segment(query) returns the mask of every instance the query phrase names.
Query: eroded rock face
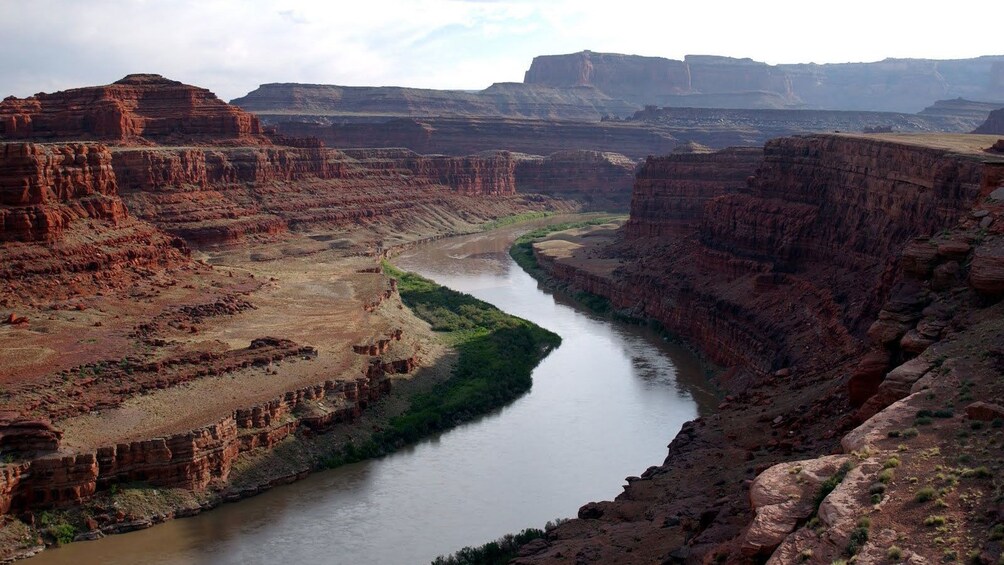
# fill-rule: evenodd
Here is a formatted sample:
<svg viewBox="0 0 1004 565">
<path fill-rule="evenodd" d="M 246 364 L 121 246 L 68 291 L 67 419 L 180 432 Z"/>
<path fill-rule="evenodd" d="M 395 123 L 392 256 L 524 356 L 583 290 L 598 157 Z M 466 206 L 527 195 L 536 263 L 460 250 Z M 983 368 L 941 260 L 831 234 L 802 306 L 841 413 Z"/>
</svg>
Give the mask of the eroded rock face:
<svg viewBox="0 0 1004 565">
<path fill-rule="evenodd" d="M 220 100 L 208 90 L 184 84 L 151 74 L 139 74 L 128 76 L 110 85 L 80 88 L 49 94 L 41 93 L 25 99 L 8 98 L 0 102 L 0 138 L 48 140 L 93 140 L 136 143 L 144 140 L 166 143 L 201 141 L 248 144 L 266 143 L 258 118 Z"/>
<path fill-rule="evenodd" d="M 1004 108 L 1003 108 L 992 111 L 984 123 L 979 126 L 973 133 L 980 134 L 985 134 L 1004 135 Z"/>
<path fill-rule="evenodd" d="M 47 145 L 28 143 L 9 143 L 0 145 L 0 241 L 53 241 L 59 239 L 65 226 L 75 219 L 86 218 L 105 220 L 115 223 L 124 219 L 126 212 L 117 195 L 117 186 L 108 149 L 100 144 Z"/>
<path fill-rule="evenodd" d="M 584 202 L 587 207 L 605 210 L 624 210 L 628 208 L 636 167 L 635 162 L 622 154 L 582 150 L 557 152 L 546 157 L 524 157 L 518 161 L 515 173 L 518 190 L 522 192 L 546 194 L 561 198 L 570 198 Z"/>
<path fill-rule="evenodd" d="M 682 152 L 660 157 L 649 157 L 638 174 L 632 194 L 631 216 L 626 226 L 626 238 L 650 237 L 679 237 L 692 234 L 699 228 L 705 204 L 713 198 L 742 189 L 763 159 L 763 151 L 758 148 L 731 148 L 720 151 Z"/>
<path fill-rule="evenodd" d="M 940 61 L 917 59 L 903 60 L 889 59 L 872 63 L 770 65 L 749 59 L 709 56 L 689 55 L 682 61 L 662 58 L 584 51 L 579 53 L 535 57 L 524 79 L 525 83 L 555 87 L 593 86 L 607 94 L 640 104 L 655 104 L 692 107 L 775 108 L 804 104 L 812 108 L 917 112 L 935 100 L 963 96 L 972 100 L 997 100 L 1000 95 L 993 85 L 999 83 L 1001 57 L 983 57 L 972 59 Z"/>
<path fill-rule="evenodd" d="M 744 367 L 761 376 L 786 367 L 821 368 L 860 352 L 866 331 L 892 289 L 891 268 L 900 250 L 916 233 L 928 233 L 954 221 L 977 198 L 984 167 L 979 159 L 864 137 L 819 135 L 778 139 L 765 145 L 762 163 L 746 187 L 739 184 L 743 167 L 752 168 L 756 158 L 747 152 L 691 156 L 683 155 L 649 160 L 639 174 L 632 216 L 620 254 L 631 259 L 611 280 L 540 256 L 541 263 L 562 279 L 591 292 L 612 298 L 614 305 L 660 321 L 673 332 L 690 338 L 720 363 Z M 684 175 L 684 180 L 666 184 L 660 199 L 651 197 L 653 180 L 667 175 L 667 166 Z M 724 174 L 711 165 L 717 158 L 739 166 Z M 707 184 L 699 184 L 705 171 L 713 171 Z M 689 204 L 693 193 L 707 202 Z M 712 195 L 732 185 L 734 193 Z M 709 199 L 702 195 L 705 188 L 713 193 Z"/>
</svg>

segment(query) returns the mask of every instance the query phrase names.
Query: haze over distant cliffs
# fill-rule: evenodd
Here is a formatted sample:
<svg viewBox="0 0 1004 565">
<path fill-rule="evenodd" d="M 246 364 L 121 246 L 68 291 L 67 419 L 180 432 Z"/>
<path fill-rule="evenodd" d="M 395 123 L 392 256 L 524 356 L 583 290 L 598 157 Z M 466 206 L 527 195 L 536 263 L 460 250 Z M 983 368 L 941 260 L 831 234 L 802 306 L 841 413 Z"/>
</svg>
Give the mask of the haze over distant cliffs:
<svg viewBox="0 0 1004 565">
<path fill-rule="evenodd" d="M 918 112 L 936 100 L 959 97 L 984 101 L 1004 100 L 1004 56 L 989 56 L 959 60 L 891 59 L 868 63 L 770 65 L 748 59 L 688 54 L 683 61 L 662 58 L 583 51 L 577 54 L 537 56 L 523 78 L 526 84 L 556 87 L 593 86 L 610 96 L 641 104 L 700 107 L 753 108 L 801 107 L 823 109 Z"/>
</svg>

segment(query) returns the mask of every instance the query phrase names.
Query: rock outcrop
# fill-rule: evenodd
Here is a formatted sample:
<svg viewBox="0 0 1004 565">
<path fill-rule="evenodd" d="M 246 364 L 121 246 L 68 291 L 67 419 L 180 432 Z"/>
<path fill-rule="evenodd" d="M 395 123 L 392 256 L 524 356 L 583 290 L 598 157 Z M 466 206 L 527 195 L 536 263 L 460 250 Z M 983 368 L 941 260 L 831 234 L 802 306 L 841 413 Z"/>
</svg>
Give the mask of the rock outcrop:
<svg viewBox="0 0 1004 565">
<path fill-rule="evenodd" d="M 636 162 L 620 154 L 614 153 L 581 150 L 558 152 L 545 157 L 524 156 L 518 161 L 515 171 L 516 188 L 521 192 L 545 194 L 564 199 L 578 200 L 588 208 L 600 210 L 626 210 L 629 206 L 636 167 Z"/>
<path fill-rule="evenodd" d="M 673 184 L 662 181 L 667 194 L 655 200 L 645 184 L 676 165 L 688 176 L 687 155 L 650 159 L 640 172 L 629 229 L 577 239 L 571 236 L 535 244 L 538 263 L 562 283 L 609 298 L 616 308 L 658 321 L 728 368 L 718 379 L 728 392 L 718 414 L 687 424 L 672 444 L 665 463 L 631 479 L 616 501 L 586 504 L 576 519 L 552 532 L 545 543 L 516 560 L 520 563 L 585 561 L 602 562 L 628 551 L 642 561 L 686 560 L 731 562 L 752 559 L 781 563 L 817 558 L 827 561 L 859 551 L 870 559 L 882 559 L 894 537 L 925 555 L 941 555 L 942 549 L 871 527 L 875 542 L 849 544 L 863 514 L 906 531 L 917 526 L 898 512 L 878 512 L 889 478 L 879 474 L 912 457 L 910 473 L 932 473 L 937 447 L 912 455 L 902 442 L 933 417 L 953 419 L 952 398 L 970 402 L 974 381 L 988 403 L 999 400 L 999 308 L 1004 270 L 997 268 L 1004 198 L 992 196 L 1004 182 L 1004 159 L 982 151 L 995 137 L 818 135 L 775 140 L 765 145 L 762 163 L 746 185 L 728 190 L 716 182 L 696 221 L 682 222 L 676 208 L 667 206 L 669 221 L 653 222 L 648 207 L 672 200 Z M 888 503 L 905 512 L 917 505 L 909 485 Z M 963 437 L 964 421 L 948 420 L 948 434 L 935 437 Z M 977 529 L 983 510 L 957 519 Z M 707 495 L 679 486 L 705 480 Z M 976 506 L 994 508 L 992 497 L 982 497 Z M 993 418 L 979 406 L 970 418 Z M 1000 552 L 991 541 L 984 549 L 995 559 Z M 815 507 L 818 526 L 804 527 Z M 806 453 L 809 459 L 790 463 L 793 453 Z M 939 471 L 960 452 L 939 459 Z M 822 481 L 837 476 L 820 495 Z M 824 457 L 841 449 L 850 456 Z"/>
<path fill-rule="evenodd" d="M 1004 135 L 1004 107 L 991 112 L 984 123 L 974 130 L 973 133 L 980 134 Z"/>
<path fill-rule="evenodd" d="M 740 180 L 758 159 L 748 152 L 734 150 L 718 155 L 681 155 L 649 160 L 640 173 L 624 249 L 637 260 L 617 275 L 618 284 L 593 280 L 587 272 L 557 272 L 571 267 L 540 258 L 561 277 L 589 291 L 611 297 L 616 306 L 662 322 L 671 331 L 692 340 L 718 362 L 763 375 L 794 365 L 805 371 L 820 369 L 860 352 L 866 331 L 892 289 L 890 274 L 899 252 L 914 235 L 933 231 L 951 223 L 975 201 L 985 167 L 979 158 L 958 157 L 954 153 L 865 137 L 822 135 L 779 139 L 765 145 L 763 161 L 746 187 Z M 702 168 L 690 173 L 688 165 L 717 159 L 736 166 L 733 172 L 707 167 L 710 195 L 705 202 L 687 202 Z M 667 166 L 693 176 L 668 186 L 661 199 L 652 197 L 653 180 L 665 175 Z M 667 211 L 667 218 L 653 219 L 652 206 Z M 807 307 L 794 310 L 789 307 L 794 294 Z M 685 207 L 698 215 L 689 217 L 677 211 Z M 666 233 L 673 233 L 674 239 L 655 237 Z"/>
<path fill-rule="evenodd" d="M 95 140 L 118 143 L 180 143 L 203 142 L 238 144 L 254 144 L 267 143 L 259 122 L 255 116 L 225 103 L 209 91 L 151 74 L 134 74 L 108 85 L 73 89 L 52 94 L 40 93 L 25 99 L 10 97 L 0 102 L 0 139 L 26 139 L 52 141 L 67 140 Z"/>
<path fill-rule="evenodd" d="M 450 117 L 402 118 L 345 122 L 323 116 L 282 114 L 278 115 L 263 115 L 262 119 L 282 133 L 288 135 L 317 137 L 330 147 L 345 149 L 363 147 L 394 148 L 404 147 L 421 154 L 441 154 L 459 156 L 476 152 L 500 150 L 537 155 L 545 155 L 568 150 L 584 150 L 621 153 L 631 158 L 643 158 L 650 154 L 659 154 L 671 151 L 679 142 L 671 135 L 654 129 L 644 124 L 620 122 L 586 122 L 483 117 L 457 118 Z"/>
<path fill-rule="evenodd" d="M 658 237 L 662 238 L 685 237 L 694 233 L 700 226 L 704 207 L 712 198 L 743 189 L 764 158 L 761 148 L 745 148 L 731 148 L 714 152 L 708 151 L 680 152 L 660 157 L 649 157 L 639 171 L 632 194 L 631 215 L 625 229 L 628 238 Z"/>
<path fill-rule="evenodd" d="M 0 144 L 0 241 L 54 241 L 60 238 L 65 227 L 75 219 L 88 218 L 108 221 L 114 224 L 124 219 L 126 211 L 117 196 L 116 179 L 112 168 L 111 155 L 105 146 L 97 144 L 42 145 L 29 143 Z"/>
<path fill-rule="evenodd" d="M 653 104 L 682 107 L 766 108 L 792 107 L 917 112 L 936 100 L 959 96 L 974 100 L 996 101 L 1001 93 L 992 85 L 999 84 L 1004 57 L 994 56 L 954 60 L 891 59 L 871 63 L 770 65 L 748 59 L 695 55 L 687 55 L 683 61 L 662 58 L 583 51 L 578 53 L 535 57 L 523 82 L 553 87 L 592 86 L 609 95 L 642 105 Z"/>
<path fill-rule="evenodd" d="M 637 105 L 611 97 L 591 86 L 553 87 L 515 83 L 499 83 L 479 92 L 392 87 L 355 87 L 332 85 L 284 83 L 262 85 L 245 96 L 232 100 L 232 104 L 256 114 L 289 113 L 371 117 L 375 115 L 425 117 L 456 116 L 596 121 L 606 115 L 625 116 L 641 108 Z"/>
</svg>

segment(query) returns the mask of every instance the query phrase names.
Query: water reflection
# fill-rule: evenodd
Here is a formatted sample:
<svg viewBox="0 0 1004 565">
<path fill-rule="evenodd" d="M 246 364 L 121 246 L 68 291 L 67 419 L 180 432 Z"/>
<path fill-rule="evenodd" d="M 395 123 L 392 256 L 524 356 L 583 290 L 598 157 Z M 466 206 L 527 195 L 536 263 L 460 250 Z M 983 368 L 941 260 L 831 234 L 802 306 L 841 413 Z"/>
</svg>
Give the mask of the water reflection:
<svg viewBox="0 0 1004 565">
<path fill-rule="evenodd" d="M 706 389 L 698 362 L 684 349 L 667 342 L 648 328 L 609 322 L 541 291 L 535 281 L 512 263 L 506 252 L 518 229 L 424 245 L 395 260 L 400 266 L 419 272 L 453 288 L 467 292 L 559 333 L 564 342 L 536 368 L 531 392 L 491 414 L 384 458 L 313 475 L 305 480 L 193 518 L 175 521 L 143 531 L 45 552 L 30 563 L 87 563 L 226 564 L 279 562 L 377 564 L 427 563 L 434 557 L 558 517 L 573 516 L 584 502 L 616 497 L 625 478 L 665 459 L 666 446 L 684 422 L 714 407 L 714 398 Z"/>
</svg>

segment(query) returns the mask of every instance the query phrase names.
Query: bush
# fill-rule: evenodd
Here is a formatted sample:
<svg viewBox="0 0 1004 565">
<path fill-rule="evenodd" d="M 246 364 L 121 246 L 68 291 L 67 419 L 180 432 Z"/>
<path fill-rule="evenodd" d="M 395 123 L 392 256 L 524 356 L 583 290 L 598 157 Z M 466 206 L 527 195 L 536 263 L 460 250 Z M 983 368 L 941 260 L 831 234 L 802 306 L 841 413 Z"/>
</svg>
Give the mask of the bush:
<svg viewBox="0 0 1004 565">
<path fill-rule="evenodd" d="M 914 500 L 919 503 L 927 502 L 934 499 L 936 495 L 936 491 L 930 487 L 923 487 L 916 492 Z"/>
<path fill-rule="evenodd" d="M 533 540 L 545 537 L 545 531 L 534 528 L 523 529 L 519 534 L 509 534 L 478 547 L 466 547 L 449 556 L 438 556 L 431 565 L 504 565 L 517 556 L 518 548 Z"/>
<path fill-rule="evenodd" d="M 528 321 L 505 313 L 491 305 L 466 294 L 454 291 L 415 274 L 403 272 L 385 263 L 384 271 L 398 279 L 398 287 L 402 300 L 416 315 L 430 323 L 434 330 L 448 333 L 448 340 L 458 349 L 458 360 L 449 379 L 435 386 L 430 392 L 413 396 L 408 410 L 391 420 L 390 425 L 360 445 L 349 444 L 325 461 L 326 466 L 333 467 L 383 455 L 430 434 L 447 429 L 512 401 L 531 387 L 533 369 L 561 340 L 559 336 Z"/>
<path fill-rule="evenodd" d="M 820 485 L 820 489 L 815 498 L 814 505 L 817 511 L 823 500 L 842 482 L 846 475 L 853 467 L 850 462 L 844 462 L 835 473 Z"/>
<path fill-rule="evenodd" d="M 933 515 L 927 517 L 924 521 L 924 525 L 930 527 L 943 526 L 946 522 L 946 517 L 938 515 Z"/>
</svg>

